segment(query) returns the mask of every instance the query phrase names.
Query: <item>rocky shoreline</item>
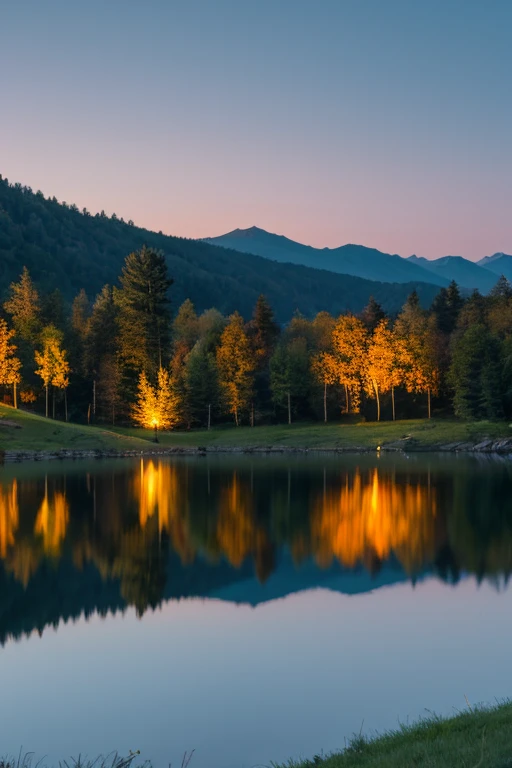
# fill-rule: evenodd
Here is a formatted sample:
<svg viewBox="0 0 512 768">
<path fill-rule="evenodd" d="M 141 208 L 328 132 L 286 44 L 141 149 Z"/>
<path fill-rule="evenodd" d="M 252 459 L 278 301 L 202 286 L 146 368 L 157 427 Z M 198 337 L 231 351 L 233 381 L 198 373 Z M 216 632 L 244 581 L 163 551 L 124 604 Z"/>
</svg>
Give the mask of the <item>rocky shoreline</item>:
<svg viewBox="0 0 512 768">
<path fill-rule="evenodd" d="M 399 452 L 403 453 L 420 452 L 475 453 L 505 455 L 512 455 L 512 438 L 484 439 L 477 442 L 456 442 L 445 444 L 426 444 L 411 438 L 406 438 L 376 447 L 360 446 L 356 445 L 320 448 L 314 447 L 299 447 L 272 445 L 239 447 L 221 446 L 173 447 L 149 447 L 143 450 L 106 450 L 102 449 L 88 450 L 66 449 L 30 451 L 0 451 L 0 463 L 17 463 L 27 461 L 36 461 L 129 458 L 167 456 L 205 456 L 209 454 L 291 454 L 328 453 L 337 454 L 352 453 Z"/>
</svg>

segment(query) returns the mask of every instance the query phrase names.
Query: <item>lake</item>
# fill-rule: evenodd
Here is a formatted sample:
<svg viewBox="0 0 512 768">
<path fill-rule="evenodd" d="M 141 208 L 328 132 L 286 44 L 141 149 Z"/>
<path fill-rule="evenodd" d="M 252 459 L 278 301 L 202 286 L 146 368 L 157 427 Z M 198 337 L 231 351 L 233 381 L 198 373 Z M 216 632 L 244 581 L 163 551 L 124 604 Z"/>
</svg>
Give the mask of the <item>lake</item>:
<svg viewBox="0 0 512 768">
<path fill-rule="evenodd" d="M 350 734 L 392 728 L 433 711 L 448 716 L 470 703 L 491 702 L 512 695 L 512 591 L 506 587 L 512 567 L 512 461 L 502 458 L 427 454 L 326 456 L 241 456 L 5 465 L 0 471 L 0 755 L 18 753 L 20 747 L 52 762 L 70 756 L 137 750 L 157 768 L 180 765 L 183 752 L 196 749 L 189 768 L 246 768 L 341 748 Z"/>
</svg>

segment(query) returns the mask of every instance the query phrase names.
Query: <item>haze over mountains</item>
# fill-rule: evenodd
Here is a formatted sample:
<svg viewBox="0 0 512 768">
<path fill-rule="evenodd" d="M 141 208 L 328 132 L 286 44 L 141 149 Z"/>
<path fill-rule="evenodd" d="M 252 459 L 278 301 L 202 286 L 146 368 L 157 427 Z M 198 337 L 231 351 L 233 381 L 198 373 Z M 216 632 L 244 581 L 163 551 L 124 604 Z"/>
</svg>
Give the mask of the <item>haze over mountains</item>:
<svg viewBox="0 0 512 768">
<path fill-rule="evenodd" d="M 407 258 L 359 245 L 349 244 L 336 248 L 316 248 L 299 243 L 283 236 L 270 233 L 257 227 L 245 229 L 236 229 L 224 235 L 204 239 L 210 244 L 233 249 L 242 253 L 249 253 L 280 262 L 292 263 L 375 281 L 399 283 L 418 281 L 442 287 L 455 280 L 461 288 L 471 291 L 477 289 L 484 294 L 489 292 L 502 274 L 512 281 L 512 256 L 500 253 L 485 257 L 476 263 L 459 256 L 448 256 L 433 260 L 412 256 Z"/>
</svg>

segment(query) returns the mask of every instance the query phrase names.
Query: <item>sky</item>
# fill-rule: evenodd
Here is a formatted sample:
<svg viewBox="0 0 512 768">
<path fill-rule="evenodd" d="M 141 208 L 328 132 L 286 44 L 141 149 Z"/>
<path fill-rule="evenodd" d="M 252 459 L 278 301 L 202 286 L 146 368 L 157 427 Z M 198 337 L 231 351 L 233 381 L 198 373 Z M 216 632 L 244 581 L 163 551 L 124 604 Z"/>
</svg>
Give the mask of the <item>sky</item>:
<svg viewBox="0 0 512 768">
<path fill-rule="evenodd" d="M 512 252 L 511 180 L 512 176 L 512 2 L 508 0 L 257 0 L 87 0 L 0 0 L 0 174 L 94 212 L 105 209 L 145 227 L 184 237 L 207 237 L 254 225 L 318 247 L 358 243 L 405 256 L 415 254 L 432 258 L 452 254 L 477 259 L 498 251 Z"/>
</svg>

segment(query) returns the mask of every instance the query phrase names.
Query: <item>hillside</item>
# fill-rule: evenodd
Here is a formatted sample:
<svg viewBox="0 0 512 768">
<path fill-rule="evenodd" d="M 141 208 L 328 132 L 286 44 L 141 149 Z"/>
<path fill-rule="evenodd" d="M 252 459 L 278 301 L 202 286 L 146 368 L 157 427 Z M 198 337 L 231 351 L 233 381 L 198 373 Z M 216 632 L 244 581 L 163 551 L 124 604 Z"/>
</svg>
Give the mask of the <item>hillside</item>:
<svg viewBox="0 0 512 768">
<path fill-rule="evenodd" d="M 164 251 L 174 283 L 171 294 L 174 308 L 190 297 L 199 311 L 214 306 L 226 314 L 238 309 L 245 317 L 249 316 L 259 294 L 266 295 L 281 322 L 287 321 L 297 309 L 309 317 L 324 309 L 336 315 L 345 310 L 360 311 L 372 295 L 389 311 L 396 311 L 402 306 L 408 294 L 416 287 L 424 305 L 429 306 L 436 292 L 435 286 L 416 281 L 400 284 L 381 283 L 296 265 L 279 263 L 260 257 L 212 246 L 204 242 L 172 237 L 142 229 L 115 217 L 92 215 L 44 196 L 20 185 L 13 186 L 0 179 L 0 299 L 4 298 L 10 283 L 18 277 L 25 264 L 42 290 L 60 289 L 68 301 L 83 287 L 92 298 L 105 283 L 115 283 L 126 255 L 145 244 Z"/>
<path fill-rule="evenodd" d="M 420 281 L 445 286 L 451 281 L 445 277 L 435 274 L 410 260 L 359 245 L 348 244 L 334 249 L 325 248 L 320 249 L 304 245 L 282 236 L 269 233 L 257 227 L 253 227 L 244 230 L 238 229 L 219 237 L 207 238 L 205 242 L 227 248 L 232 248 L 240 252 L 253 254 L 281 262 L 299 264 L 319 269 L 325 269 L 337 273 L 385 282 L 406 283 L 412 281 Z"/>
<path fill-rule="evenodd" d="M 435 275 L 448 281 L 454 280 L 460 287 L 472 291 L 477 289 L 483 294 L 487 294 L 493 288 L 502 272 L 496 273 L 487 268 L 481 263 L 477 264 L 459 256 L 448 256 L 432 260 L 413 256 L 408 260 Z"/>
</svg>

